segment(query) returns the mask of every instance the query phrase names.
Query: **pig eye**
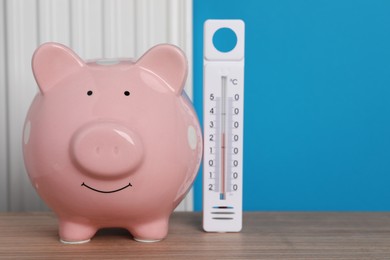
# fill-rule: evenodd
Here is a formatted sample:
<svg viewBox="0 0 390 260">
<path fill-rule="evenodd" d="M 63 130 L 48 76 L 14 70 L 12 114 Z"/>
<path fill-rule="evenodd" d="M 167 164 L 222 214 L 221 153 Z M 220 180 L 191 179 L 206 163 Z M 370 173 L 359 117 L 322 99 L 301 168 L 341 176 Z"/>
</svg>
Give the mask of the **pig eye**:
<svg viewBox="0 0 390 260">
<path fill-rule="evenodd" d="M 125 96 L 129 96 L 130 94 L 130 92 L 129 91 L 125 91 L 124 94 Z"/>
<path fill-rule="evenodd" d="M 93 93 L 93 91 L 89 90 L 87 93 L 88 96 L 91 96 Z"/>
</svg>

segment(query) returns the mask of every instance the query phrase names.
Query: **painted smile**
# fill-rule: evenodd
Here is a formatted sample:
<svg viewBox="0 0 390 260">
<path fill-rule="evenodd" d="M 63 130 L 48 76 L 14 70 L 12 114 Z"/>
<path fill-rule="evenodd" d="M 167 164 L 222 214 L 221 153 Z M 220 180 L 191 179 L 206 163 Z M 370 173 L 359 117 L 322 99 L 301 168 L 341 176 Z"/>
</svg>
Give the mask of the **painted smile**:
<svg viewBox="0 0 390 260">
<path fill-rule="evenodd" d="M 105 191 L 99 190 L 89 186 L 83 182 L 81 185 L 81 186 L 85 186 L 87 188 L 96 192 L 103 193 L 113 193 L 118 192 L 125 189 L 129 187 L 132 187 L 131 183 L 127 183 L 129 184 L 121 188 L 115 190 L 109 191 Z"/>
</svg>

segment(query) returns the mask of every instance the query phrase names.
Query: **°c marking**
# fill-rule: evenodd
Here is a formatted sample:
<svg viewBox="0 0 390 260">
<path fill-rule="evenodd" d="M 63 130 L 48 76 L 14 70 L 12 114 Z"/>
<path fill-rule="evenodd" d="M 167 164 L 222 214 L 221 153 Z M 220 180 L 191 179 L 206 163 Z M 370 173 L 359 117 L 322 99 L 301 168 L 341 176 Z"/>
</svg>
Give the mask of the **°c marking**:
<svg viewBox="0 0 390 260">
<path fill-rule="evenodd" d="M 103 193 L 114 193 L 122 190 L 128 187 L 132 187 L 131 183 L 130 183 L 127 185 L 123 187 L 116 190 L 108 191 L 102 191 L 89 186 L 83 182 L 81 185 L 81 186 L 85 186 L 87 188 L 96 192 Z"/>
</svg>

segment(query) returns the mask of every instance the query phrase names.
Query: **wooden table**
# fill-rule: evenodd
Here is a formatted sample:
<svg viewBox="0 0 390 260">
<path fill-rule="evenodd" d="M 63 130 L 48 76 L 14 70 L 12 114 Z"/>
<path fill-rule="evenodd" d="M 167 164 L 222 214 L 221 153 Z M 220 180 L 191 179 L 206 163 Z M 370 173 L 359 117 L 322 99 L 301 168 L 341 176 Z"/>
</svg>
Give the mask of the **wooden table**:
<svg viewBox="0 0 390 260">
<path fill-rule="evenodd" d="M 89 243 L 78 245 L 66 245 L 59 242 L 57 235 L 57 221 L 53 213 L 46 213 L 0 213 L 0 259 L 40 259 L 44 258 L 51 259 L 65 258 L 78 259 L 131 259 L 244 259 L 333 259 L 337 258 L 348 259 L 390 259 L 390 213 L 318 213 L 302 212 L 298 213 L 286 212 L 256 212 L 244 214 L 244 227 L 241 233 L 206 233 L 201 230 L 201 213 L 175 212 L 171 218 L 169 236 L 164 240 L 157 243 L 142 243 L 134 241 L 126 230 L 118 229 L 106 229 L 99 231 Z"/>
</svg>

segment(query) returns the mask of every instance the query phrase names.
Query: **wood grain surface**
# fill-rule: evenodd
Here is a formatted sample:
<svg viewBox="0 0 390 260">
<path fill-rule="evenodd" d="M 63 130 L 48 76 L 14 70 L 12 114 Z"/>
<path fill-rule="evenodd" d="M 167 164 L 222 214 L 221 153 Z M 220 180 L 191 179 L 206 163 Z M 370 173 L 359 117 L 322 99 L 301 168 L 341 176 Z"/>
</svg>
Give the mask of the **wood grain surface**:
<svg viewBox="0 0 390 260">
<path fill-rule="evenodd" d="M 206 233 L 202 230 L 200 213 L 176 212 L 171 216 L 169 235 L 165 240 L 155 243 L 142 243 L 134 241 L 126 230 L 120 229 L 104 229 L 99 231 L 89 243 L 78 245 L 66 245 L 59 242 L 57 232 L 57 220 L 53 213 L 0 213 L 0 259 L 390 259 L 390 213 L 342 213 L 280 212 L 250 212 L 244 214 L 244 227 L 241 233 Z"/>
</svg>

